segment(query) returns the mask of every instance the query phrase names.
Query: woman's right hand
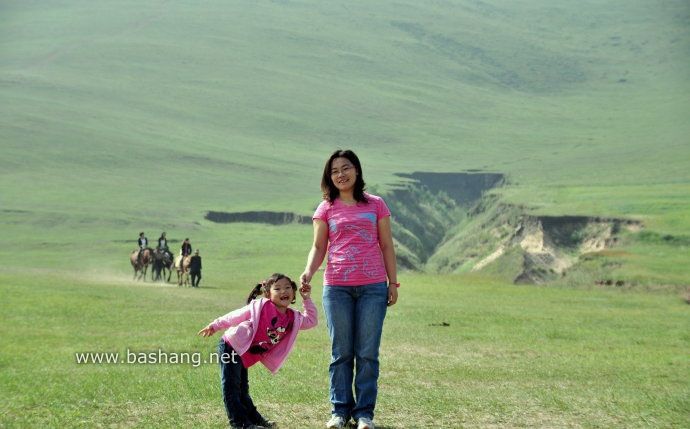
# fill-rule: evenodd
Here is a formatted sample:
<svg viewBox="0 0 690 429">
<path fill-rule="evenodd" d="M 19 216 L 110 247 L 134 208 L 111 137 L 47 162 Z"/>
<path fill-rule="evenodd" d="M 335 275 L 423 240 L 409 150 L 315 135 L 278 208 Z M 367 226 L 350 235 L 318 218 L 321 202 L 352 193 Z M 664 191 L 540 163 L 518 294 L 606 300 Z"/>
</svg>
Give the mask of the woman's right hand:
<svg viewBox="0 0 690 429">
<path fill-rule="evenodd" d="M 305 271 L 300 277 L 300 282 L 302 286 L 309 286 L 310 284 L 311 279 L 313 275 L 312 273 L 307 270 L 305 270 Z"/>
</svg>

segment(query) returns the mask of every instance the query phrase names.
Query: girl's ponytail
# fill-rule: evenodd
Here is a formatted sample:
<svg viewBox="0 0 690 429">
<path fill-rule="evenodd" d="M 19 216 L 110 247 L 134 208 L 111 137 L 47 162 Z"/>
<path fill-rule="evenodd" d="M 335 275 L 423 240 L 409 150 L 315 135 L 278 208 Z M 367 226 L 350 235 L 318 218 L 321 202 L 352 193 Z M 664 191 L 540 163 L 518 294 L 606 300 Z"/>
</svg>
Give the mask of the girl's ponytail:
<svg viewBox="0 0 690 429">
<path fill-rule="evenodd" d="M 263 292 L 263 285 L 262 283 L 258 283 L 252 290 L 249 295 L 247 299 L 247 304 L 248 304 L 258 296 L 262 294 Z"/>
</svg>

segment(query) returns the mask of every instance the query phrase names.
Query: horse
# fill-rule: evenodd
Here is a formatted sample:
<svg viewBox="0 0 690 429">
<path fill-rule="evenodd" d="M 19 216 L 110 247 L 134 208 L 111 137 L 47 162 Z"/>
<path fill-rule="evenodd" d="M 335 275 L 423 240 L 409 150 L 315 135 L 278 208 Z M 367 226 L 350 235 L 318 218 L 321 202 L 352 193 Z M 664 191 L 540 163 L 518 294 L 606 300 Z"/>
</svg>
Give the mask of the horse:
<svg viewBox="0 0 690 429">
<path fill-rule="evenodd" d="M 172 269 L 174 264 L 172 255 L 167 251 L 158 249 L 153 252 L 152 275 L 152 281 L 161 280 L 161 270 L 163 275 L 162 277 L 165 278 L 166 270 L 168 271 L 166 282 L 169 282 L 172 273 Z"/>
<path fill-rule="evenodd" d="M 136 279 L 138 274 L 140 280 L 145 280 L 146 275 L 148 267 L 152 260 L 152 251 L 150 248 L 146 248 L 141 251 L 141 258 L 139 261 L 139 249 L 134 249 L 130 255 L 130 262 L 133 268 L 134 272 L 133 279 Z"/>
<path fill-rule="evenodd" d="M 178 286 L 183 286 L 181 285 L 189 286 L 189 267 L 191 259 L 191 255 L 183 257 L 180 255 L 175 258 L 174 266 L 176 270 L 178 282 Z"/>
</svg>

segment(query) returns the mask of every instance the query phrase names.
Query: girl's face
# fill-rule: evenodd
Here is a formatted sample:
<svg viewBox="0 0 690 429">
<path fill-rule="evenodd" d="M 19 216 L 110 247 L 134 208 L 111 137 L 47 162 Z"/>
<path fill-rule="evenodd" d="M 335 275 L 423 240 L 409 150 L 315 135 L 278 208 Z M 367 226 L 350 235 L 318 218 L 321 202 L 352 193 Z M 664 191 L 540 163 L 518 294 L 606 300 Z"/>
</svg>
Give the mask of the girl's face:
<svg viewBox="0 0 690 429">
<path fill-rule="evenodd" d="M 285 312 L 294 299 L 295 297 L 291 282 L 286 278 L 282 278 L 271 285 L 269 293 L 269 299 L 275 304 L 279 311 Z"/>
<path fill-rule="evenodd" d="M 331 163 L 331 179 L 335 186 L 340 192 L 347 191 L 352 191 L 354 188 L 357 176 L 357 171 L 355 166 L 346 157 L 337 157 Z"/>
</svg>

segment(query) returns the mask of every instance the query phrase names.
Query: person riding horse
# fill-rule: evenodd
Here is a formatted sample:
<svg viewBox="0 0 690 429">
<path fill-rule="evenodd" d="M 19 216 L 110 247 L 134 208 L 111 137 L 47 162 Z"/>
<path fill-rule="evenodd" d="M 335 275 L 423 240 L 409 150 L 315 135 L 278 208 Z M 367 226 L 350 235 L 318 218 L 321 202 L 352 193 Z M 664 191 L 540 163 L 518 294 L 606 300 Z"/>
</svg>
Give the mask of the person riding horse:
<svg viewBox="0 0 690 429">
<path fill-rule="evenodd" d="M 171 253 L 162 249 L 157 248 L 153 255 L 152 268 L 152 280 L 161 280 L 161 273 L 163 276 L 165 281 L 169 281 L 172 271 L 174 265 L 174 261 Z M 167 279 L 165 275 L 166 271 L 168 272 Z"/>
<path fill-rule="evenodd" d="M 173 256 L 168 247 L 167 239 L 166 236 L 166 232 L 162 232 L 161 236 L 159 237 L 157 247 L 156 249 L 160 252 L 164 252 L 164 254 L 167 254 L 171 260 Z"/>
<path fill-rule="evenodd" d="M 182 258 L 183 258 L 192 254 L 192 247 L 189 238 L 185 238 L 184 242 L 182 243 L 181 250 L 181 254 Z"/>
<path fill-rule="evenodd" d="M 142 264 L 142 259 L 143 251 L 148 248 L 148 240 L 144 232 L 140 232 L 138 240 L 139 251 L 138 253 L 137 260 L 138 264 Z"/>
</svg>

